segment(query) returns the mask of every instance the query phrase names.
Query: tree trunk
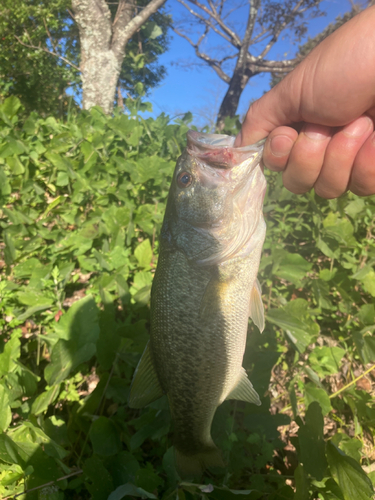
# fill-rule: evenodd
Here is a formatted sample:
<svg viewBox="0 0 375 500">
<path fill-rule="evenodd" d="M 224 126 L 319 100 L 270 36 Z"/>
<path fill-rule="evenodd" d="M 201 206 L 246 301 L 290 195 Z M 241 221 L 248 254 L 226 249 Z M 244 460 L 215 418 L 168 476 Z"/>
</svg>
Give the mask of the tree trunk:
<svg viewBox="0 0 375 500">
<path fill-rule="evenodd" d="M 220 107 L 217 120 L 217 127 L 220 131 L 224 128 L 226 116 L 232 117 L 235 115 L 241 95 L 248 81 L 255 73 L 248 64 L 248 52 L 259 8 L 260 8 L 261 0 L 250 0 L 249 5 L 249 14 L 245 34 L 242 41 L 234 71 L 230 82 L 229 87 Z"/>
<path fill-rule="evenodd" d="M 134 5 L 126 0 L 119 0 L 117 12 L 113 23 L 111 17 L 111 13 L 105 0 L 72 0 L 72 5 L 79 30 L 81 49 L 82 108 L 87 110 L 96 105 L 101 106 L 106 114 L 112 113 L 118 80 L 125 53 L 126 44 L 136 32 L 147 20 L 166 0 L 153 0 L 138 14 L 133 17 Z"/>
<path fill-rule="evenodd" d="M 234 117 L 236 113 L 241 95 L 246 85 L 249 80 L 255 74 L 246 72 L 244 75 L 242 70 L 239 70 L 236 68 L 231 79 L 228 89 L 221 104 L 218 114 L 216 126 L 219 131 L 223 130 L 225 123 L 225 117 Z"/>
</svg>

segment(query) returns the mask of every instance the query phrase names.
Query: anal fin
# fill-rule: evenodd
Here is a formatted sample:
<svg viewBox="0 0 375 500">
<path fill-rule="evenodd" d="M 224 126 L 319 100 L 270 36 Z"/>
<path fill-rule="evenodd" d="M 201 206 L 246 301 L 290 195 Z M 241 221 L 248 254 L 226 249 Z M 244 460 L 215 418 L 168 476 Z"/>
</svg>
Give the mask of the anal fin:
<svg viewBox="0 0 375 500">
<path fill-rule="evenodd" d="M 261 333 L 263 332 L 265 325 L 264 312 L 264 308 L 262 300 L 262 296 L 261 287 L 258 279 L 256 279 L 252 290 L 250 296 L 250 306 L 249 315 L 254 323 L 259 329 Z"/>
<path fill-rule="evenodd" d="M 229 394 L 226 399 L 231 399 L 243 401 L 255 404 L 260 407 L 261 403 L 258 393 L 255 390 L 247 375 L 245 370 L 242 367 L 240 375 L 238 382 Z"/>
<path fill-rule="evenodd" d="M 129 397 L 129 407 L 137 409 L 142 408 L 147 405 L 158 399 L 163 395 L 163 391 L 157 376 L 151 356 L 149 343 L 148 343 L 142 355 L 134 374 Z"/>
</svg>

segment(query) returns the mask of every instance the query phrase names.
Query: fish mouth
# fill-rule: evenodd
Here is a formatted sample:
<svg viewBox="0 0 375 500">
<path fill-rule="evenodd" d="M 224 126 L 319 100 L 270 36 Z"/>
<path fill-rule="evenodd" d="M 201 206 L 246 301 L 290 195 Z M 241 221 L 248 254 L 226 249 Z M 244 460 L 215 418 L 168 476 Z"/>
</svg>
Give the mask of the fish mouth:
<svg viewBox="0 0 375 500">
<path fill-rule="evenodd" d="M 222 134 L 204 134 L 190 129 L 187 134 L 187 150 L 190 155 L 201 160 L 214 168 L 226 169 L 230 169 L 253 156 L 257 155 L 262 149 L 266 139 L 263 139 L 254 144 L 239 148 L 234 147 L 235 137 Z"/>
</svg>

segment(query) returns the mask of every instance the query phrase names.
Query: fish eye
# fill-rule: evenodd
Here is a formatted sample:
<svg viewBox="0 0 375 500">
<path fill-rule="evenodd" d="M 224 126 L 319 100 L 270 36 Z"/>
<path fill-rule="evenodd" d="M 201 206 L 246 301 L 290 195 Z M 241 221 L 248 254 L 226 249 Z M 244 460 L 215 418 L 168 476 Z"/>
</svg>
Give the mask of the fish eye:
<svg viewBox="0 0 375 500">
<path fill-rule="evenodd" d="M 186 188 L 190 186 L 192 184 L 193 180 L 193 176 L 188 172 L 181 172 L 177 177 L 177 185 L 181 188 Z"/>
</svg>

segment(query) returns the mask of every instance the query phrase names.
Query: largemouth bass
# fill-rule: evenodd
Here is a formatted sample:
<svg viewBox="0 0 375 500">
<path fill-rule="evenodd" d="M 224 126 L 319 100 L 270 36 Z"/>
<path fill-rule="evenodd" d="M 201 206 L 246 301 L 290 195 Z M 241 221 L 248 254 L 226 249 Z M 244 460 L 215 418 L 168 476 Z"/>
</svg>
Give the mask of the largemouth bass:
<svg viewBox="0 0 375 500">
<path fill-rule="evenodd" d="M 174 427 L 174 442 L 177 469 L 182 477 L 194 477 L 210 466 L 223 466 L 221 455 L 211 437 L 211 424 L 217 407 L 226 399 L 236 399 L 260 405 L 259 398 L 242 366 L 249 315 L 262 332 L 264 325 L 264 314 L 257 274 L 266 228 L 261 210 L 267 182 L 259 165 L 264 141 L 245 148 L 233 148 L 234 137 L 213 135 L 189 131 L 187 137 L 187 147 L 177 162 L 169 194 L 160 240 L 160 253 L 151 293 L 151 319 L 150 340 L 137 367 L 132 384 L 129 403 L 132 408 L 141 408 L 165 394 L 168 398 Z"/>
</svg>

